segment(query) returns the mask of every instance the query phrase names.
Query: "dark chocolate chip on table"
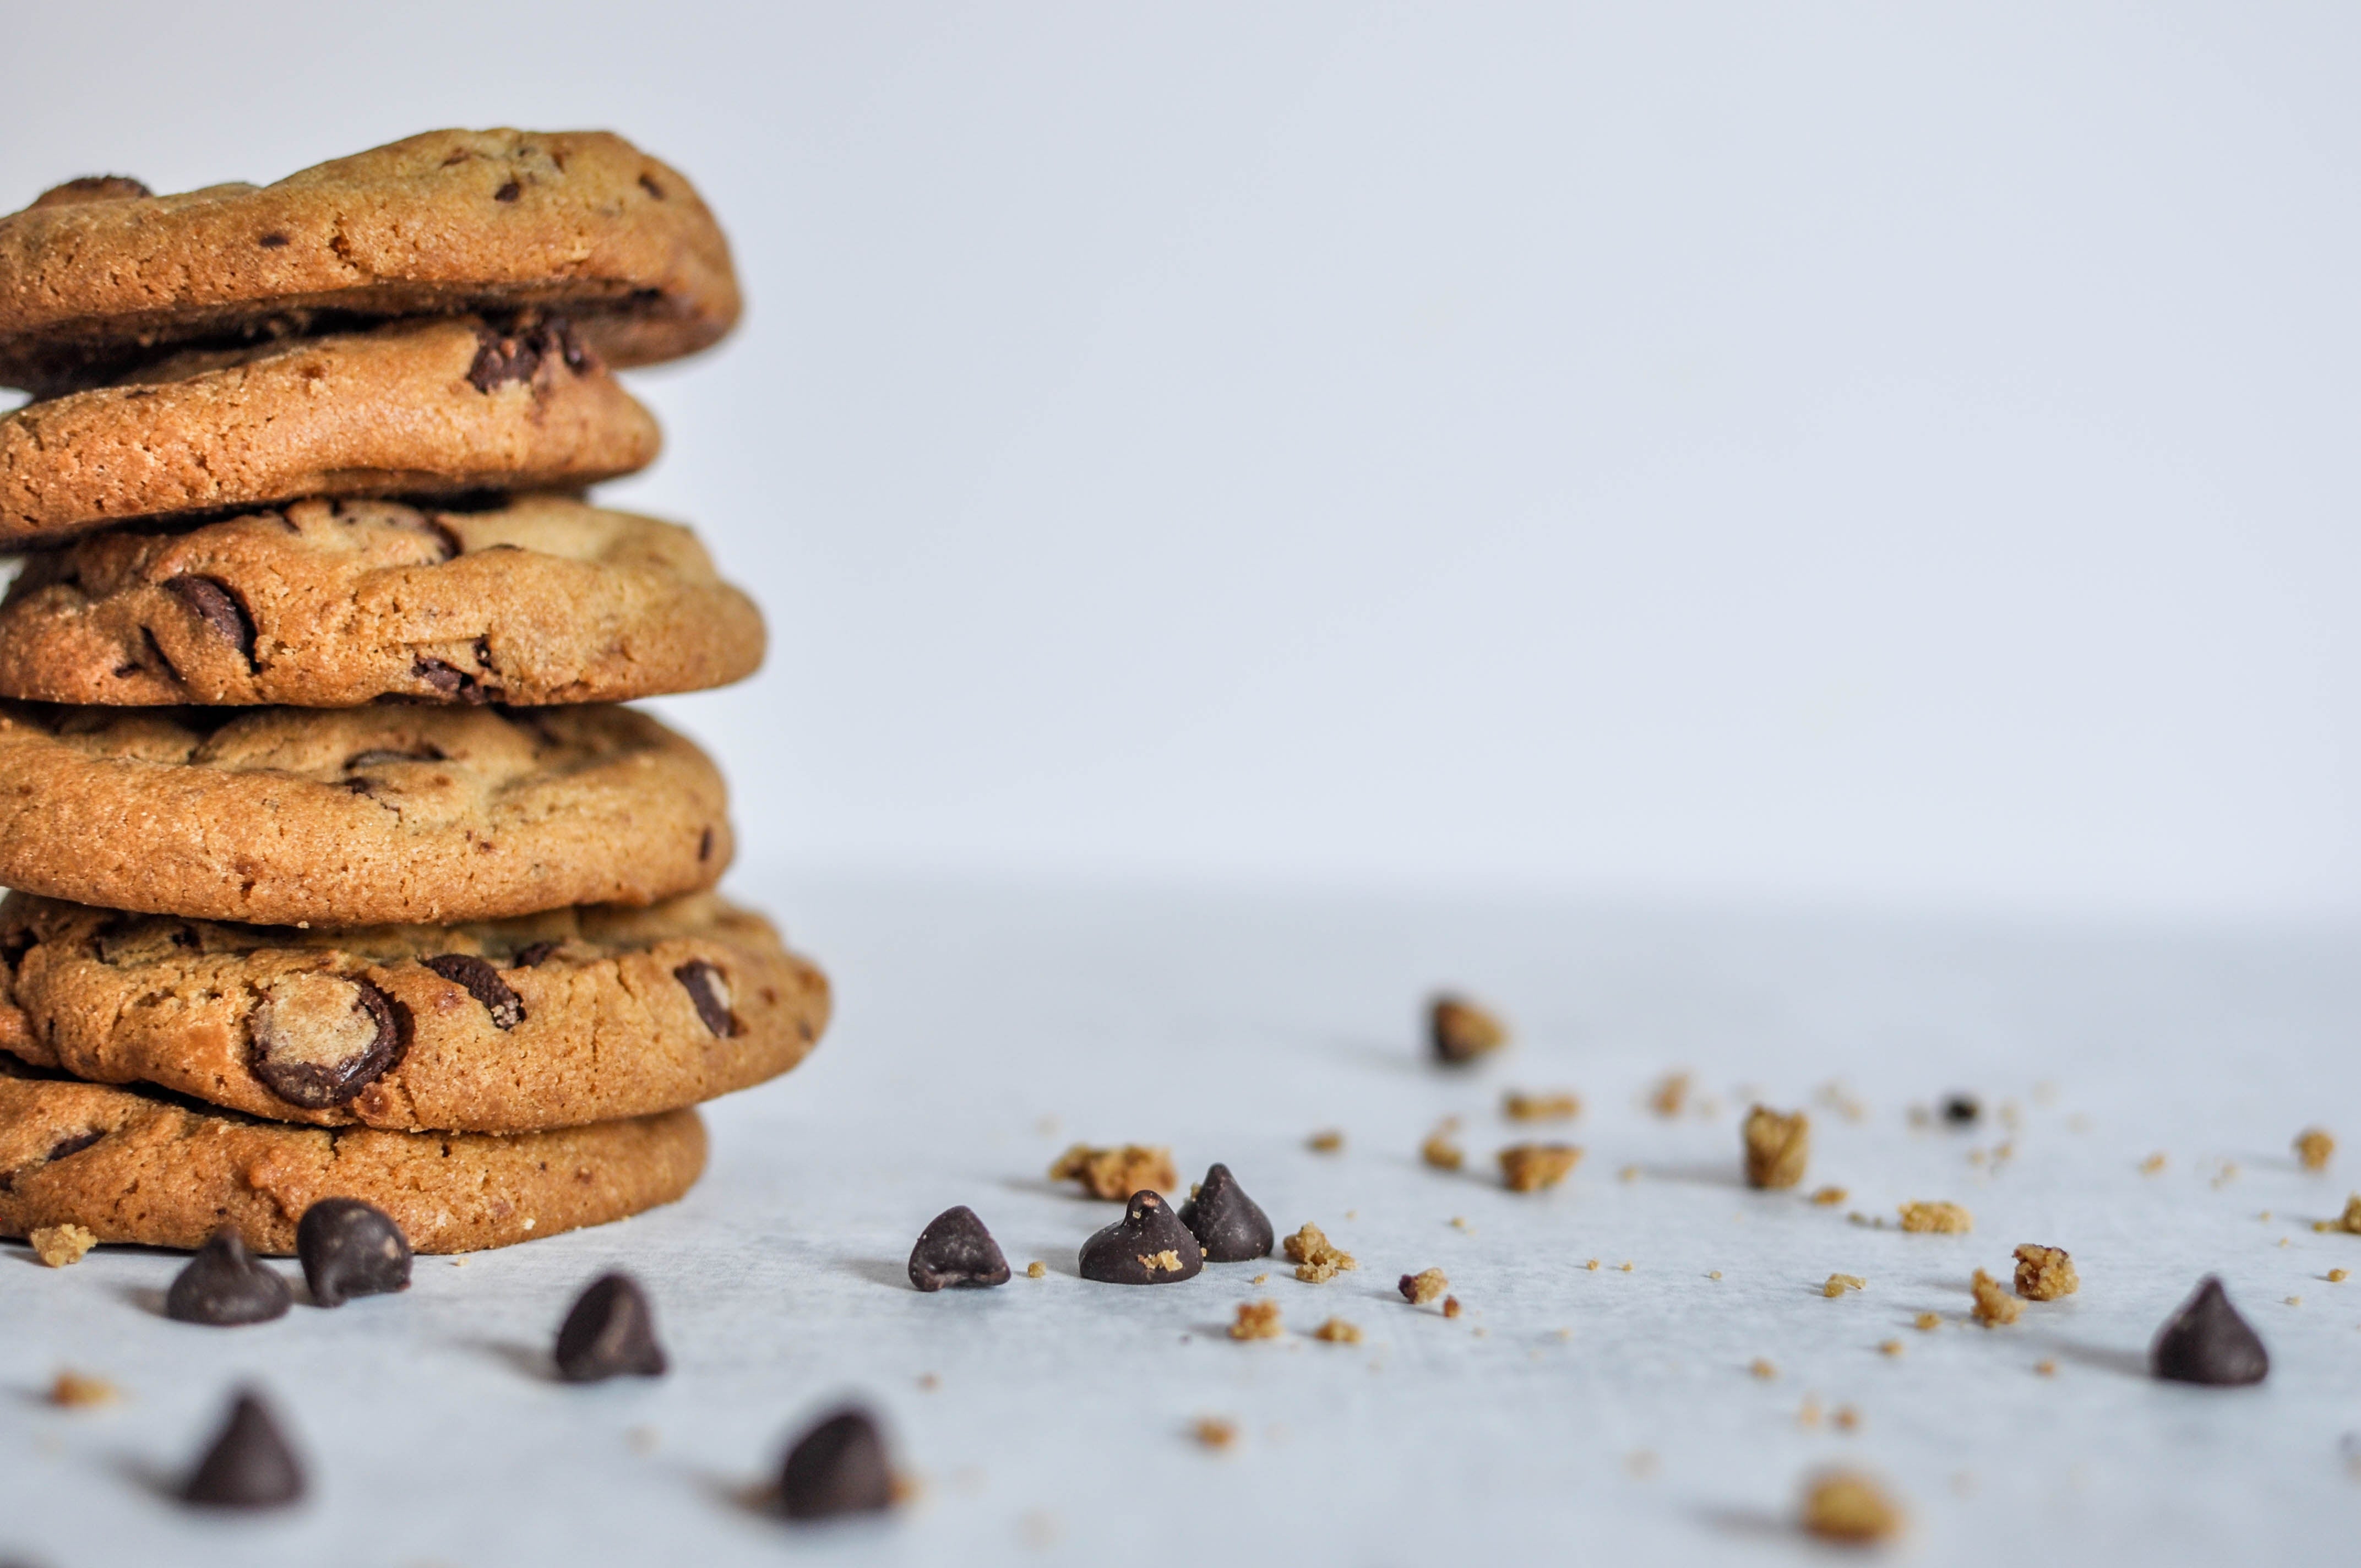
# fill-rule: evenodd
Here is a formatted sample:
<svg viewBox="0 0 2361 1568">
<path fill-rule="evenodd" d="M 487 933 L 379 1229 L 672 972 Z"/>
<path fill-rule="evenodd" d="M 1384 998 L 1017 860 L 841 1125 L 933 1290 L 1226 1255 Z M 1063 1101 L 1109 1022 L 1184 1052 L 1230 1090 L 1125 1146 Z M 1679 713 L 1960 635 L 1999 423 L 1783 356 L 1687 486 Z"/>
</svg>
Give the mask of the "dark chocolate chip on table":
<svg viewBox="0 0 2361 1568">
<path fill-rule="evenodd" d="M 306 1488 L 302 1466 L 266 1407 L 255 1395 L 242 1391 L 235 1399 L 228 1419 L 181 1488 L 181 1500 L 195 1506 L 245 1508 L 284 1507 L 300 1499 Z"/>
<path fill-rule="evenodd" d="M 570 1382 L 592 1382 L 620 1375 L 660 1376 L 667 1370 L 666 1357 L 655 1336 L 651 1304 L 636 1282 L 622 1273 L 609 1273 L 595 1280 L 578 1298 L 558 1332 L 554 1356 L 560 1376 Z"/>
<path fill-rule="evenodd" d="M 1203 1253 L 1196 1238 L 1154 1190 L 1146 1189 L 1132 1195 L 1123 1218 L 1091 1236 L 1080 1252 L 1080 1272 L 1084 1278 L 1105 1283 L 1148 1285 L 1175 1282 L 1195 1277 L 1202 1269 Z"/>
<path fill-rule="evenodd" d="M 297 1228 L 297 1251 L 314 1304 L 324 1308 L 335 1308 L 352 1297 L 401 1291 L 411 1285 L 412 1249 L 397 1223 L 381 1210 L 359 1199 L 338 1197 L 318 1201 L 304 1211 Z"/>
<path fill-rule="evenodd" d="M 422 964 L 445 981 L 463 988 L 483 1006 L 495 1028 L 507 1032 L 526 1018 L 526 1013 L 521 999 L 490 962 L 480 957 L 462 954 L 445 954 L 423 959 Z"/>
<path fill-rule="evenodd" d="M 1941 1112 L 1944 1122 L 1954 1126 L 1969 1126 L 1974 1124 L 1981 1117 L 1982 1106 L 1975 1095 L 1965 1093 L 1953 1093 L 1943 1102 Z"/>
<path fill-rule="evenodd" d="M 1194 1234 L 1207 1261 L 1216 1262 L 1242 1261 L 1268 1255 L 1274 1248 L 1275 1230 L 1266 1213 L 1241 1190 L 1225 1164 L 1213 1163 L 1192 1196 L 1178 1211 L 1178 1218 Z"/>
<path fill-rule="evenodd" d="M 781 1510 L 791 1519 L 812 1520 L 886 1510 L 893 1503 L 894 1477 L 882 1435 L 873 1418 L 859 1408 L 846 1407 L 821 1419 L 792 1444 L 783 1463 L 777 1492 Z"/>
<path fill-rule="evenodd" d="M 1002 1250 L 972 1210 L 963 1205 L 949 1209 L 926 1225 L 913 1248 L 907 1266 L 912 1284 L 921 1292 L 932 1292 L 951 1285 L 988 1287 L 1006 1284 L 1012 1274 Z"/>
<path fill-rule="evenodd" d="M 236 1232 L 226 1227 L 214 1234 L 196 1252 L 167 1289 L 165 1315 L 177 1321 L 220 1326 L 233 1326 L 272 1321 L 288 1312 L 292 1292 L 285 1278 L 256 1259 Z"/>
<path fill-rule="evenodd" d="M 2230 1387 L 2257 1384 L 2267 1376 L 2269 1365 L 2268 1351 L 2254 1330 L 2232 1305 L 2218 1277 L 2208 1275 L 2160 1330 L 2151 1346 L 2151 1365 L 2157 1378 L 2205 1386 Z"/>
</svg>

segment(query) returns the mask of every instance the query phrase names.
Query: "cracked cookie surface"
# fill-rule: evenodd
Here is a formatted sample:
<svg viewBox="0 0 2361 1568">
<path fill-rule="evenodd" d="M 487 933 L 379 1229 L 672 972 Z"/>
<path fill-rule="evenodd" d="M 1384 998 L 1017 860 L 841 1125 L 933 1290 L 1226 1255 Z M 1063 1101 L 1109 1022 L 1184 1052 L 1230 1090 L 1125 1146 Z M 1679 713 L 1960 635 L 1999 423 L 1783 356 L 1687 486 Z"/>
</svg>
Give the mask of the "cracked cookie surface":
<svg viewBox="0 0 2361 1568">
<path fill-rule="evenodd" d="M 109 532 L 31 558 L 0 606 L 0 696 L 50 702 L 106 705 L 247 704 L 350 707 L 391 695 L 415 700 L 539 705 L 611 701 L 709 687 L 743 678 L 760 664 L 765 639 L 760 614 L 746 595 L 722 582 L 688 529 L 555 496 L 529 496 L 484 510 L 425 510 L 392 502 L 312 500 L 167 533 Z"/>
<path fill-rule="evenodd" d="M 565 318 L 527 317 L 493 323 L 479 317 L 401 323 L 371 331 L 173 355 L 107 384 L 36 401 L 0 417 L 0 544 L 45 543 L 120 521 L 265 506 L 306 497 L 449 496 L 487 489 L 575 488 L 645 467 L 661 447 L 656 422 L 606 370 Z"/>
<path fill-rule="evenodd" d="M 829 992 L 821 971 L 786 949 L 763 918 L 701 893 L 642 910 L 599 906 L 455 927 L 401 926 L 346 931 L 254 927 L 132 916 L 13 894 L 0 906 L 0 957 L 8 964 L 0 1008 L 0 1047 L 29 1064 L 103 1083 L 141 1082 L 268 1119 L 316 1124 L 514 1133 L 642 1115 L 689 1105 L 765 1080 L 793 1068 L 812 1047 L 829 1019 Z"/>
<path fill-rule="evenodd" d="M 390 704 L 356 708 L 71 708 L 0 701 L 0 886 L 110 909 L 253 923 L 344 927 L 485 920 L 599 902 L 638 905 L 711 886 L 730 861 L 732 847 L 720 774 L 697 747 L 634 709 L 601 705 L 530 709 Z"/>
<path fill-rule="evenodd" d="M 678 1199 L 700 1175 L 708 1151 L 704 1128 L 694 1110 L 511 1136 L 297 1127 L 187 1106 L 161 1094 L 56 1079 L 0 1074 L 0 1234 L 20 1237 L 40 1227 L 71 1223 L 88 1228 L 100 1241 L 194 1249 L 219 1227 L 232 1227 L 257 1254 L 292 1255 L 300 1215 L 323 1197 L 356 1197 L 386 1212 L 421 1255 L 475 1251 L 609 1222 Z"/>
<path fill-rule="evenodd" d="M 71 181 L 0 221 L 0 382 L 43 393 L 91 383 L 179 343 L 231 341 L 325 330 L 354 321 L 547 306 L 573 314 L 587 341 L 614 366 L 656 363 L 709 346 L 735 323 L 741 303 L 725 238 L 687 179 L 609 132 L 431 131 L 302 171 L 269 186 L 233 183 L 159 197 L 126 176 Z"/>
</svg>

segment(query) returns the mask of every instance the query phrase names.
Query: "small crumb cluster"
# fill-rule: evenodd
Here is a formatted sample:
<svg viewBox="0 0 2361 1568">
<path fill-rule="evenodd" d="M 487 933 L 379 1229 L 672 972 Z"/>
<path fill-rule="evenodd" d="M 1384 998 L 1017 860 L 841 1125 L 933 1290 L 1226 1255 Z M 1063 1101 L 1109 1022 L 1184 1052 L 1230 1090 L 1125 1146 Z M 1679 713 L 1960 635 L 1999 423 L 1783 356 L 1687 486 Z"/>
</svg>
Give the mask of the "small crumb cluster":
<svg viewBox="0 0 2361 1568">
<path fill-rule="evenodd" d="M 1307 1222 L 1297 1232 L 1283 1238 L 1283 1250 L 1288 1260 L 1296 1265 L 1295 1277 L 1300 1280 L 1310 1283 L 1322 1283 L 1333 1278 L 1340 1272 L 1355 1270 L 1358 1266 L 1352 1255 L 1334 1245 L 1316 1224 Z"/>
<path fill-rule="evenodd" d="M 1498 1156 L 1504 1183 L 1511 1191 L 1529 1192 L 1554 1187 L 1569 1174 L 1582 1157 L 1582 1148 L 1565 1144 L 1527 1144 L 1513 1145 L 1500 1150 Z"/>
<path fill-rule="evenodd" d="M 1108 1201 L 1124 1201 L 1141 1190 L 1172 1192 L 1180 1185 L 1169 1147 L 1134 1145 L 1101 1147 L 1077 1143 L 1069 1147 L 1049 1168 L 1049 1179 L 1054 1181 L 1076 1180 L 1093 1197 Z"/>
<path fill-rule="evenodd" d="M 1978 1268 L 1972 1277 L 1971 1287 L 1973 1301 L 1971 1314 L 1975 1321 L 1987 1329 L 2015 1323 L 2023 1312 L 2024 1303 L 2018 1298 L 2010 1294 L 1985 1269 Z"/>
<path fill-rule="evenodd" d="M 2017 1294 L 2030 1300 L 2049 1301 L 2075 1293 L 2079 1288 L 2079 1278 L 2071 1258 L 2065 1249 L 2026 1243 L 2015 1249 L 2015 1266 L 2014 1283 Z"/>
<path fill-rule="evenodd" d="M 1745 1178 L 1750 1186 L 1766 1190 L 1796 1187 L 1805 1175 L 1809 1157 L 1809 1117 L 1803 1112 L 1783 1114 L 1759 1103 L 1751 1108 L 1742 1127 Z"/>
<path fill-rule="evenodd" d="M 1902 1231 L 1917 1234 L 1963 1234 L 1972 1232 L 1972 1216 L 1967 1209 L 1954 1202 L 1916 1201 L 1904 1203 L 1899 1208 Z"/>
</svg>

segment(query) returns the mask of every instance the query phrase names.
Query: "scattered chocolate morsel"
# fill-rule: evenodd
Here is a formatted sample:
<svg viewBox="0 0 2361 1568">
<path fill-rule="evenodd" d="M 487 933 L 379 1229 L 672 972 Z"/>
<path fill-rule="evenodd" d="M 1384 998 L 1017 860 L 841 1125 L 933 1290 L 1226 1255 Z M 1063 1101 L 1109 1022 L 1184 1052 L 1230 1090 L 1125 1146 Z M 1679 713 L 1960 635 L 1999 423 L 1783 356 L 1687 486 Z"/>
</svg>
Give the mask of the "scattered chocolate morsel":
<svg viewBox="0 0 2361 1568">
<path fill-rule="evenodd" d="M 194 1255 L 169 1287 L 165 1302 L 166 1316 L 178 1321 L 220 1326 L 235 1326 L 275 1320 L 288 1312 L 292 1292 L 283 1277 L 257 1260 L 236 1231 L 225 1228 L 214 1233 Z"/>
<path fill-rule="evenodd" d="M 1463 997 L 1444 992 L 1434 997 L 1429 1006 L 1429 1040 L 1436 1060 L 1448 1065 L 1466 1065 L 1506 1044 L 1509 1031 L 1496 1014 Z"/>
<path fill-rule="evenodd" d="M 667 1359 L 654 1334 L 651 1304 L 636 1282 L 622 1273 L 609 1273 L 595 1280 L 578 1298 L 558 1332 L 554 1356 L 559 1374 L 569 1382 L 592 1382 L 620 1375 L 662 1376 L 667 1369 Z"/>
<path fill-rule="evenodd" d="M 386 1212 L 357 1198 L 335 1197 L 318 1201 L 305 1210 L 297 1226 L 297 1250 L 305 1278 L 316 1306 L 333 1309 L 354 1296 L 397 1292 L 410 1287 L 412 1249 L 397 1223 Z"/>
<path fill-rule="evenodd" d="M 390 999 L 370 981 L 313 970 L 275 981 L 250 1016 L 250 1065 L 257 1077 L 280 1099 L 313 1110 L 348 1102 L 400 1061 L 406 1042 Z"/>
<path fill-rule="evenodd" d="M 184 574 L 168 578 L 163 587 L 180 599 L 216 634 L 237 649 L 241 655 L 251 662 L 257 634 L 248 610 L 226 585 L 211 577 Z"/>
<path fill-rule="evenodd" d="M 1193 1196 L 1180 1206 L 1177 1217 L 1196 1238 L 1207 1261 L 1216 1262 L 1244 1261 L 1270 1255 L 1275 1244 L 1275 1229 L 1265 1212 L 1242 1190 L 1224 1163 L 1213 1164 Z"/>
<path fill-rule="evenodd" d="M 1175 1282 L 1195 1277 L 1202 1269 L 1204 1255 L 1197 1239 L 1153 1190 L 1143 1190 L 1130 1197 L 1124 1218 L 1093 1234 L 1084 1245 L 1080 1254 L 1080 1272 L 1085 1279 L 1115 1284 L 1147 1285 Z"/>
<path fill-rule="evenodd" d="M 527 1015 L 521 999 L 500 976 L 493 965 L 479 956 L 448 953 L 422 959 L 423 965 L 442 978 L 466 990 L 485 1008 L 494 1027 L 505 1032 L 522 1021 Z"/>
<path fill-rule="evenodd" d="M 2231 1303 L 2217 1276 L 2208 1276 L 2160 1330 L 2151 1346 L 2151 1368 L 2158 1378 L 2200 1385 L 2224 1387 L 2251 1385 L 2263 1381 L 2269 1369 L 2268 1354 L 2261 1340 Z"/>
<path fill-rule="evenodd" d="M 265 1405 L 250 1391 L 237 1394 L 225 1423 L 181 1488 L 181 1500 L 195 1506 L 242 1508 L 265 1508 L 287 1506 L 299 1500 L 306 1488 L 302 1466 Z"/>
<path fill-rule="evenodd" d="M 809 1521 L 852 1514 L 884 1512 L 893 1505 L 894 1477 L 883 1438 L 874 1420 L 862 1409 L 849 1407 L 834 1411 L 810 1428 L 791 1445 L 782 1466 L 777 1492 L 781 1511 L 791 1519 Z"/>
<path fill-rule="evenodd" d="M 915 1288 L 923 1292 L 934 1292 L 949 1285 L 991 1287 L 1007 1283 L 1012 1273 L 1001 1249 L 973 1210 L 962 1205 L 943 1212 L 924 1228 L 915 1245 L 908 1262 L 908 1275 Z"/>
<path fill-rule="evenodd" d="M 717 1036 L 729 1037 L 742 1033 L 742 1025 L 732 1012 L 730 991 L 719 967 L 704 959 L 693 959 L 674 970 L 675 978 L 687 992 L 702 1023 Z"/>
<path fill-rule="evenodd" d="M 1941 1115 L 1947 1124 L 1960 1127 L 1971 1126 L 1978 1122 L 1982 1113 L 1982 1106 L 1978 1098 L 1971 1094 L 1961 1092 L 1948 1096 L 1941 1106 Z"/>
</svg>

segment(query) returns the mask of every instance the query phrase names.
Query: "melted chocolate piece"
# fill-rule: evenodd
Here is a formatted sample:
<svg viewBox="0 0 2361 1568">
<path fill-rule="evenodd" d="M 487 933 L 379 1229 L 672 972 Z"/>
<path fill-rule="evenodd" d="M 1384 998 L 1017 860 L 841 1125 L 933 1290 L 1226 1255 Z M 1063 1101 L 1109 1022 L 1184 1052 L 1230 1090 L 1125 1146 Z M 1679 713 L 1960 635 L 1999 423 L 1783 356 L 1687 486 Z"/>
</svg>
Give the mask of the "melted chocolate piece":
<svg viewBox="0 0 2361 1568">
<path fill-rule="evenodd" d="M 1177 1217 L 1196 1237 L 1208 1262 L 1243 1261 L 1270 1255 L 1275 1244 L 1275 1230 L 1265 1212 L 1241 1190 L 1225 1164 L 1213 1163 L 1194 1195 L 1181 1205 Z"/>
<path fill-rule="evenodd" d="M 2247 1386 L 2262 1382 L 2270 1369 L 2268 1351 L 2256 1332 L 2230 1302 L 2218 1277 L 2208 1276 L 2160 1330 L 2151 1346 L 2151 1364 L 2155 1376 L 2161 1379 L 2213 1387 Z"/>
<path fill-rule="evenodd" d="M 791 1519 L 807 1521 L 888 1509 L 893 1503 L 893 1475 L 883 1439 L 874 1420 L 864 1410 L 849 1406 L 822 1418 L 792 1445 L 784 1461 L 777 1490 L 781 1510 Z"/>
<path fill-rule="evenodd" d="M 397 1292 L 409 1288 L 412 1270 L 412 1247 L 397 1223 L 386 1212 L 357 1198 L 335 1197 L 316 1201 L 304 1211 L 297 1228 L 297 1253 L 314 1304 L 331 1309 L 356 1296 Z"/>
<path fill-rule="evenodd" d="M 166 580 L 162 586 L 198 616 L 214 633 L 232 645 L 251 665 L 257 633 L 249 611 L 226 585 L 214 578 L 182 573 Z"/>
<path fill-rule="evenodd" d="M 399 1062 L 406 1049 L 405 1034 L 393 1002 L 367 979 L 321 975 L 299 977 L 299 981 L 349 989 L 352 1013 L 370 1026 L 366 1036 L 346 1026 L 346 1020 L 322 1016 L 319 1007 L 284 1006 L 277 994 L 257 1007 L 250 1019 L 250 1065 L 257 1078 L 279 1098 L 309 1110 L 348 1102 Z"/>
<path fill-rule="evenodd" d="M 181 1490 L 181 1500 L 195 1506 L 242 1508 L 267 1508 L 291 1505 L 302 1497 L 306 1487 L 302 1467 L 265 1405 L 251 1393 L 240 1392 L 225 1424 Z"/>
<path fill-rule="evenodd" d="M 292 1292 L 284 1278 L 257 1260 L 236 1231 L 225 1228 L 214 1233 L 193 1255 L 167 1289 L 165 1314 L 175 1321 L 219 1326 L 235 1326 L 271 1321 L 288 1312 Z"/>
<path fill-rule="evenodd" d="M 694 959 L 676 968 L 673 975 L 689 995 L 700 1019 L 714 1036 L 730 1038 L 743 1033 L 743 1025 L 732 1012 L 730 992 L 719 968 L 704 959 Z"/>
<path fill-rule="evenodd" d="M 478 956 L 452 954 L 423 959 L 423 966 L 448 981 L 465 988 L 487 1011 L 494 1026 L 504 1032 L 511 1029 L 527 1016 L 522 1001 L 491 963 Z"/>
<path fill-rule="evenodd" d="M 667 1371 L 667 1359 L 655 1336 L 651 1305 L 636 1282 L 622 1273 L 609 1273 L 595 1280 L 578 1298 L 559 1330 L 555 1347 L 555 1360 L 560 1376 L 569 1382 L 593 1382 L 621 1375 L 659 1376 Z"/>
<path fill-rule="evenodd" d="M 1091 1236 L 1080 1253 L 1080 1272 L 1084 1278 L 1113 1284 L 1151 1285 L 1175 1282 L 1195 1277 L 1202 1269 L 1204 1255 L 1196 1238 L 1154 1190 L 1143 1190 L 1130 1197 L 1124 1218 Z"/>
<path fill-rule="evenodd" d="M 908 1273 L 914 1287 L 923 1292 L 934 1292 L 949 1285 L 992 1287 L 1007 1283 L 1012 1274 L 1004 1254 L 973 1210 L 962 1205 L 947 1210 L 924 1227 L 909 1257 Z"/>
</svg>

